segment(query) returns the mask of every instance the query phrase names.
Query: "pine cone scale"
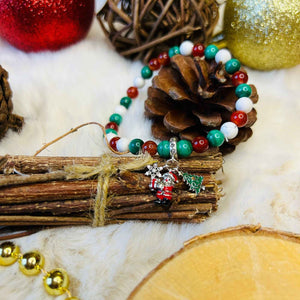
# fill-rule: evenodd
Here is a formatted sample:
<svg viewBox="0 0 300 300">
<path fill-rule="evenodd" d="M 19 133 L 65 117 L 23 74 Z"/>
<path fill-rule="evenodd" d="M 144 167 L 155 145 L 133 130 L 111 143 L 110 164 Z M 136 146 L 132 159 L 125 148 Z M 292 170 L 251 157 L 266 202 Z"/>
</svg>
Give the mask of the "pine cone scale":
<svg viewBox="0 0 300 300">
<path fill-rule="evenodd" d="M 152 85 L 153 87 L 162 91 L 168 95 L 174 100 L 180 101 L 184 100 L 189 99 L 189 95 L 185 92 L 184 88 L 179 85 L 178 82 L 176 71 L 173 69 L 166 68 L 162 68 L 159 72 L 159 76 L 155 76 L 152 81 Z"/>
<path fill-rule="evenodd" d="M 183 114 L 181 110 L 172 110 L 167 113 L 164 118 L 163 122 L 166 128 L 170 130 L 170 131 L 174 133 L 178 133 L 186 129 L 187 128 L 197 125 L 197 121 L 193 115 L 191 114 Z"/>
</svg>

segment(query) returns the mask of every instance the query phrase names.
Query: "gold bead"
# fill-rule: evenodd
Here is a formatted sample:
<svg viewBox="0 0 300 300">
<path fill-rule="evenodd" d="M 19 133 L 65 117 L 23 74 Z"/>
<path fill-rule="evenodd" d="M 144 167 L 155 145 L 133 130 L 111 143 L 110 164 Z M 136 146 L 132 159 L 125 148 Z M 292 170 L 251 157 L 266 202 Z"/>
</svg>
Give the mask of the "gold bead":
<svg viewBox="0 0 300 300">
<path fill-rule="evenodd" d="M 19 247 L 17 246 L 12 242 L 5 242 L 1 244 L 0 245 L 0 265 L 5 266 L 7 266 L 13 264 L 18 258 L 20 251 Z"/>
<path fill-rule="evenodd" d="M 75 297 L 69 297 L 64 300 L 79 300 L 79 298 Z"/>
<path fill-rule="evenodd" d="M 40 272 L 40 268 L 43 268 L 44 264 L 44 257 L 37 251 L 33 251 L 35 252 L 29 252 L 24 254 L 19 260 L 19 267 L 23 274 L 30 276 L 39 274 Z"/>
<path fill-rule="evenodd" d="M 44 286 L 46 290 L 50 295 L 57 296 L 61 295 L 65 292 L 69 285 L 69 278 L 65 270 L 60 268 L 57 268 L 52 270 L 43 278 Z"/>
</svg>

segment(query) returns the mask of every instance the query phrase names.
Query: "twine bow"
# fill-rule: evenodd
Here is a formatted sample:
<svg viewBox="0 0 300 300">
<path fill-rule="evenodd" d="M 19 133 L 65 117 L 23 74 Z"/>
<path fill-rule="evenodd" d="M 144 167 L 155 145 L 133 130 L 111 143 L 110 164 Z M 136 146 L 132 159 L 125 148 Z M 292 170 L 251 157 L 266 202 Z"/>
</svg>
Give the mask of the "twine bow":
<svg viewBox="0 0 300 300">
<path fill-rule="evenodd" d="M 94 209 L 94 214 L 92 222 L 92 226 L 95 227 L 104 226 L 106 219 L 106 210 L 108 199 L 108 192 L 109 182 L 110 178 L 118 172 L 131 171 L 135 171 L 144 169 L 147 165 L 152 164 L 156 161 L 152 158 L 148 153 L 145 155 L 138 156 L 136 160 L 129 162 L 123 163 L 116 166 L 112 164 L 111 159 L 112 156 L 108 154 L 104 154 L 101 158 L 99 165 L 94 167 L 81 165 L 66 166 L 64 169 L 66 173 L 66 179 L 70 180 L 73 179 L 82 180 L 97 176 L 98 176 L 97 190 L 96 197 L 95 196 L 93 211 Z"/>
</svg>

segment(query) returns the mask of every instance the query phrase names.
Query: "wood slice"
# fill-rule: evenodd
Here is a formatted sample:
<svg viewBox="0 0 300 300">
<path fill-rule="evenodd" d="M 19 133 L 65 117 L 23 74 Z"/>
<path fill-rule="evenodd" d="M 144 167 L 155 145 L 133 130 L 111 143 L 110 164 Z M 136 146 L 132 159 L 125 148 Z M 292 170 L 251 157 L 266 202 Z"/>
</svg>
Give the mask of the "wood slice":
<svg viewBox="0 0 300 300">
<path fill-rule="evenodd" d="M 187 299 L 191 300 L 206 299 L 299 299 L 300 295 L 300 236 L 289 233 L 276 231 L 258 226 L 240 226 L 209 234 L 196 237 L 186 243 L 183 248 L 164 261 L 149 274 L 135 289 L 128 298 L 132 300 Z"/>
</svg>

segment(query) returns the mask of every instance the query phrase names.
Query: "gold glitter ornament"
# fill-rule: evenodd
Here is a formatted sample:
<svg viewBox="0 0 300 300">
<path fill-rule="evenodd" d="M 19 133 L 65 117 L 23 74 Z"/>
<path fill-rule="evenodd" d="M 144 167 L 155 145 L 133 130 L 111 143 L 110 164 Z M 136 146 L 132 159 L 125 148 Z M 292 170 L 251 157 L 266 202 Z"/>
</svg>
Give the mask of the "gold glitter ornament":
<svg viewBox="0 0 300 300">
<path fill-rule="evenodd" d="M 226 45 L 235 57 L 240 60 L 243 64 L 256 69 L 263 70 L 267 70 L 292 67 L 300 63 L 300 0 L 228 0 L 226 4 L 224 19 L 224 33 Z"/>
</svg>

